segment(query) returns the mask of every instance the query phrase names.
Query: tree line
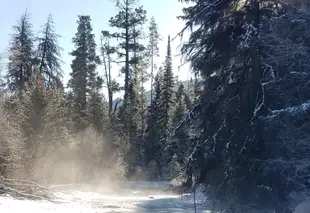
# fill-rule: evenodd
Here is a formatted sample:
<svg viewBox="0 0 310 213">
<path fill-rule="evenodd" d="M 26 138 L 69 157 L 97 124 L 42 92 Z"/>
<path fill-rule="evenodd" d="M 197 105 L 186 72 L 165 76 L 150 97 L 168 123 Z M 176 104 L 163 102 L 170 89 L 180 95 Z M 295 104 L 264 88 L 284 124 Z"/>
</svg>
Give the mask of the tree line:
<svg viewBox="0 0 310 213">
<path fill-rule="evenodd" d="M 2 115 L 15 122 L 5 124 L 12 129 L 12 135 L 4 137 L 2 146 L 10 147 L 3 155 L 1 175 L 8 175 L 15 171 L 11 165 L 23 164 L 22 173 L 32 174 L 35 168 L 45 176 L 38 168 L 56 152 L 64 159 L 63 165 L 73 159 L 67 158 L 63 149 L 84 160 L 78 162 L 83 178 L 88 179 L 94 175 L 87 167 L 99 170 L 112 170 L 110 163 L 117 161 L 116 169 L 129 179 L 139 177 L 150 180 L 169 179 L 175 172 L 176 165 L 183 164 L 188 142 L 189 134 L 186 128 L 172 138 L 170 133 L 194 102 L 201 89 L 198 77 L 190 81 L 190 89 L 186 89 L 182 83 L 178 82 L 173 73 L 170 35 L 167 38 L 166 58 L 161 65 L 154 63 L 159 56 L 159 42 L 161 38 L 154 16 L 150 20 L 147 28 L 148 40 L 147 46 L 142 44 L 145 39 L 145 27 L 147 23 L 146 10 L 134 0 L 126 0 L 115 3 L 117 14 L 109 20 L 109 30 L 103 29 L 100 33 L 100 43 L 96 44 L 90 15 L 79 15 L 77 19 L 77 30 L 72 39 L 75 48 L 69 53 L 72 57 L 69 82 L 64 86 L 61 55 L 63 49 L 58 45 L 59 36 L 55 31 L 55 24 L 50 14 L 35 38 L 29 12 L 24 13 L 14 27 L 9 46 L 7 73 L 3 79 L 5 83 L 2 89 Z M 114 94 L 122 90 L 124 94 L 122 101 L 114 104 Z M 151 81 L 150 104 L 146 100 L 146 83 Z M 117 82 L 114 77 L 116 71 L 123 77 L 125 82 Z M 11 140 L 17 130 L 20 136 L 18 145 Z M 21 159 L 10 152 L 23 153 Z M 103 94 L 103 90 L 107 90 L 107 98 Z M 71 144 L 76 145 L 73 152 Z M 48 163 L 53 166 L 53 159 Z"/>
</svg>

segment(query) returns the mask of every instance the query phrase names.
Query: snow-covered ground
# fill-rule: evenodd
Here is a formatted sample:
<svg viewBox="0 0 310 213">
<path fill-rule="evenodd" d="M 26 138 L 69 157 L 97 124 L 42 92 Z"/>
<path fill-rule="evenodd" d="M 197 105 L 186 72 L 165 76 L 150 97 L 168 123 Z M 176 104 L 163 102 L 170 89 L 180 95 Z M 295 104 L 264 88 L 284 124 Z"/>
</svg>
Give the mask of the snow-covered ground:
<svg viewBox="0 0 310 213">
<path fill-rule="evenodd" d="M 60 213 L 95 213 L 122 212 L 153 213 L 177 213 L 194 212 L 194 204 L 192 194 L 176 195 L 168 193 L 163 190 L 167 183 L 131 182 L 130 183 L 122 184 L 119 187 L 108 190 L 103 186 L 89 186 L 85 184 L 75 185 L 69 185 L 55 186 L 53 187 L 58 196 L 58 200 L 47 201 L 16 200 L 9 196 L 0 196 L 0 212 L 7 213 L 32 212 L 45 213 L 55 212 Z M 205 202 L 203 195 L 199 192 L 196 194 L 197 212 L 207 213 Z"/>
</svg>

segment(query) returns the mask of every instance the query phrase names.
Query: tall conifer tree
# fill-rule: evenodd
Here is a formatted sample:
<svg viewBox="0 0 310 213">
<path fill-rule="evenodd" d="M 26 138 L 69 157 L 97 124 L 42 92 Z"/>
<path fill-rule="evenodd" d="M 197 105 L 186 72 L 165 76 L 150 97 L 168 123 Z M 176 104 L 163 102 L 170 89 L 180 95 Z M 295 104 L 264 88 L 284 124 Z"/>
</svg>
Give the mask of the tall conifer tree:
<svg viewBox="0 0 310 213">
<path fill-rule="evenodd" d="M 160 39 L 158 29 L 158 27 L 155 21 L 155 19 L 153 16 L 150 21 L 149 32 L 149 42 L 147 47 L 148 51 L 148 55 L 150 59 L 151 73 L 150 72 L 151 82 L 151 102 L 153 98 L 153 84 L 154 74 L 154 70 L 156 67 L 155 59 L 159 56 L 159 50 L 158 43 Z"/>
<path fill-rule="evenodd" d="M 33 46 L 34 40 L 32 30 L 32 25 L 30 22 L 30 13 L 25 12 L 21 17 L 17 24 L 13 28 L 14 32 L 11 38 L 10 51 L 8 67 L 8 72 L 7 77 L 9 82 L 9 88 L 13 91 L 20 91 L 25 87 L 25 83 L 29 81 L 33 70 L 34 54 L 33 50 Z"/>
<path fill-rule="evenodd" d="M 55 28 L 53 20 L 51 15 L 49 15 L 46 23 L 42 27 L 38 40 L 39 42 L 37 52 L 37 57 L 39 61 L 39 72 L 44 75 L 45 81 L 50 88 L 54 82 L 61 87 L 61 79 L 63 76 L 63 72 L 61 68 L 61 61 L 60 59 L 61 55 L 60 51 L 63 49 L 58 45 L 58 40 L 60 36 L 55 33 Z"/>
<path fill-rule="evenodd" d="M 167 54 L 165 60 L 163 73 L 162 80 L 163 78 L 161 93 L 161 109 L 162 107 L 161 122 L 162 122 L 164 127 L 163 138 L 164 143 L 168 143 L 170 139 L 169 137 L 171 129 L 172 129 L 172 120 L 174 109 L 174 91 L 173 89 L 175 85 L 175 80 L 173 75 L 172 64 L 171 45 L 170 36 L 168 36 Z"/>
<path fill-rule="evenodd" d="M 76 131 L 84 129 L 87 125 L 87 104 L 89 93 L 92 89 L 96 88 L 96 65 L 97 61 L 96 52 L 96 46 L 94 36 L 92 32 L 91 20 L 90 16 L 79 16 L 77 21 L 78 25 L 77 32 L 72 40 L 75 46 L 75 50 L 72 51 L 71 54 L 74 58 L 71 65 L 72 71 L 70 74 L 71 78 L 69 81 L 69 86 L 72 91 L 74 102 L 74 108 L 73 117 L 76 127 Z"/>
<path fill-rule="evenodd" d="M 122 116 L 124 120 L 126 112 L 130 114 L 127 108 L 129 103 L 129 95 L 132 81 L 133 77 L 133 72 L 134 66 L 138 63 L 133 53 L 139 51 L 140 47 L 138 43 L 134 41 L 137 36 L 138 31 L 139 27 L 145 23 L 146 19 L 146 12 L 142 6 L 136 8 L 137 0 L 116 0 L 116 6 L 118 13 L 116 16 L 111 18 L 109 22 L 111 27 L 117 28 L 119 31 L 111 34 L 111 37 L 115 38 L 120 40 L 119 47 L 117 52 L 120 58 L 124 59 L 124 68 L 122 69 L 125 75 L 124 90 L 124 97 L 123 106 L 124 112 Z"/>
</svg>

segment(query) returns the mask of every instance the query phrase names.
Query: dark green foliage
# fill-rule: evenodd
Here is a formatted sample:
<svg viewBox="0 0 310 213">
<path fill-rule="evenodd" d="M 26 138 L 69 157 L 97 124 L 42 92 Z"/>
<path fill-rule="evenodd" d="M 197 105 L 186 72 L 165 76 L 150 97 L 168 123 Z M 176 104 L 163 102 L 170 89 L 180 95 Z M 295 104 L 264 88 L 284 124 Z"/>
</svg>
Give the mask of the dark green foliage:
<svg viewBox="0 0 310 213">
<path fill-rule="evenodd" d="M 91 20 L 90 16 L 79 16 L 77 32 L 75 36 L 72 40 L 76 48 L 71 54 L 74 58 L 71 65 L 72 71 L 70 74 L 71 78 L 68 84 L 72 91 L 72 96 L 74 101 L 73 112 L 73 119 L 76 125 L 76 130 L 78 131 L 86 128 L 87 124 L 87 104 L 89 93 L 95 89 L 97 85 L 96 72 L 97 57 L 96 56 L 96 46 L 94 38 L 94 34 L 92 33 Z"/>
<path fill-rule="evenodd" d="M 38 39 L 38 47 L 36 52 L 39 63 L 38 68 L 39 66 L 39 72 L 44 75 L 45 81 L 49 88 L 55 81 L 58 86 L 62 87 L 61 79 L 63 76 L 63 72 L 61 69 L 61 62 L 60 58 L 61 56 L 60 52 L 62 49 L 58 44 L 58 39 L 60 36 L 55 33 L 55 28 L 53 20 L 51 15 L 49 15 L 47 21 L 43 26 Z"/>
<path fill-rule="evenodd" d="M 167 54 L 165 60 L 162 76 L 161 98 L 160 101 L 161 108 L 162 114 L 159 115 L 160 118 L 159 122 L 162 123 L 163 127 L 162 138 L 162 143 L 164 143 L 164 146 L 168 145 L 168 144 L 170 140 L 170 133 L 172 129 L 173 122 L 174 102 L 174 92 L 173 88 L 175 84 L 172 67 L 172 58 L 171 51 L 170 36 L 168 36 Z"/>
<path fill-rule="evenodd" d="M 10 89 L 15 92 L 18 91 L 20 92 L 24 87 L 26 82 L 28 82 L 33 72 L 34 57 L 33 46 L 34 40 L 32 32 L 32 25 L 30 22 L 30 13 L 25 12 L 21 17 L 17 24 L 13 28 L 14 32 L 11 37 L 9 61 L 8 66 L 8 72 L 7 76 L 8 80 L 8 85 Z"/>
</svg>

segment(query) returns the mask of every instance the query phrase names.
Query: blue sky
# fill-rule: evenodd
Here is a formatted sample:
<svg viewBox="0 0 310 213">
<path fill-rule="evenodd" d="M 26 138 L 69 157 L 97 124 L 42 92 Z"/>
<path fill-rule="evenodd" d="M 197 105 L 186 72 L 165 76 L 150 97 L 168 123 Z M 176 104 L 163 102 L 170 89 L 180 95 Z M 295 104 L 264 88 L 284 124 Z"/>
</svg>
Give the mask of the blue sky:
<svg viewBox="0 0 310 213">
<path fill-rule="evenodd" d="M 33 25 L 34 34 L 37 35 L 37 32 L 46 20 L 48 14 L 52 14 L 54 19 L 57 33 L 62 36 L 58 43 L 65 49 L 62 53 L 62 60 L 65 62 L 62 67 L 65 73 L 65 83 L 68 79 L 68 74 L 70 71 L 70 65 L 72 58 L 68 54 L 74 47 L 71 40 L 76 32 L 77 26 L 76 22 L 78 15 L 90 15 L 92 19 L 92 24 L 98 45 L 101 30 L 109 30 L 108 23 L 109 18 L 116 14 L 114 3 L 110 0 L 1 0 L 0 15 L 0 53 L 8 47 L 9 40 L 9 36 L 12 31 L 12 26 L 15 25 L 20 16 L 27 10 L 31 15 L 31 21 Z M 184 5 L 175 0 L 140 0 L 140 4 L 142 4 L 147 11 L 148 20 L 153 15 L 159 26 L 159 30 L 163 40 L 160 44 L 160 49 L 161 61 L 165 57 L 167 38 L 169 33 L 173 38 L 182 28 L 185 23 L 176 19 L 177 16 L 181 14 L 181 10 Z M 173 62 L 175 75 L 179 75 L 179 80 L 186 80 L 188 77 L 188 70 L 186 65 L 179 69 L 180 57 L 174 57 Z M 178 47 L 181 39 L 177 39 L 172 42 L 172 51 L 173 55 L 178 55 L 179 51 Z M 97 72 L 102 73 L 102 68 L 99 67 Z"/>
</svg>

